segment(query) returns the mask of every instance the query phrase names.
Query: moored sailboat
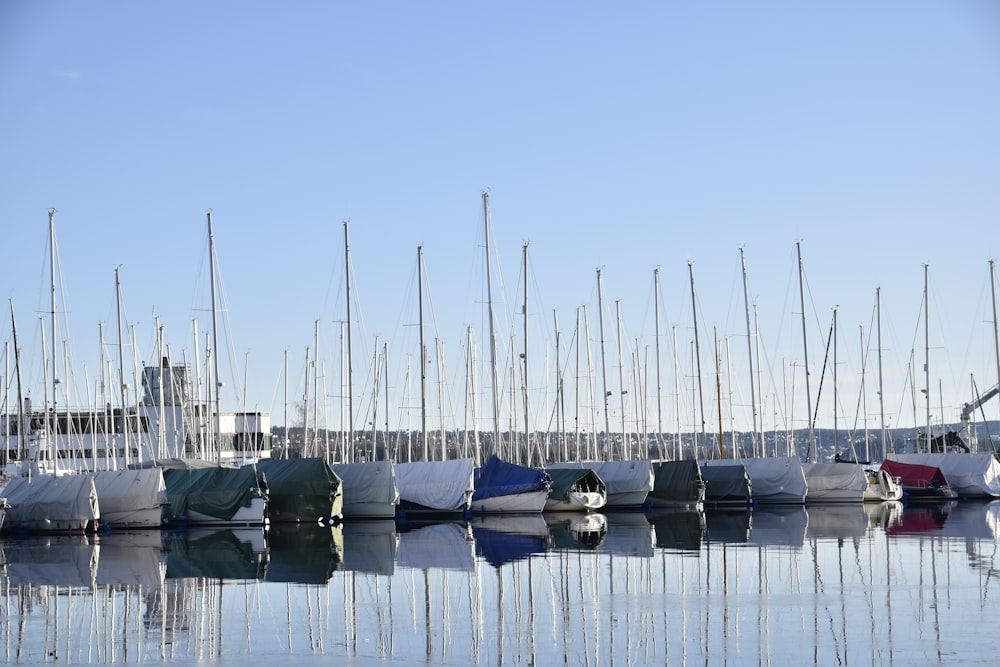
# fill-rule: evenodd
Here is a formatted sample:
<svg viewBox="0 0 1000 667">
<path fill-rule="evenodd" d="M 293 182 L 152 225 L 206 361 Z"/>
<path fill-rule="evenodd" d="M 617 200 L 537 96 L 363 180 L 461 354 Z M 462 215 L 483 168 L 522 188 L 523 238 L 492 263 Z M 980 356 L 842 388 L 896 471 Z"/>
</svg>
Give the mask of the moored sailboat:
<svg viewBox="0 0 1000 667">
<path fill-rule="evenodd" d="M 546 472 L 552 482 L 544 507 L 545 511 L 589 512 L 599 510 L 605 506 L 607 501 L 607 492 L 606 485 L 593 469 L 582 467 L 576 468 L 548 467 Z"/>
<path fill-rule="evenodd" d="M 551 486 L 551 480 L 545 471 L 529 468 L 504 461 L 495 455 L 491 455 L 484 465 L 475 470 L 474 485 L 471 507 L 472 513 L 515 513 L 540 512 L 544 509 Z"/>
</svg>

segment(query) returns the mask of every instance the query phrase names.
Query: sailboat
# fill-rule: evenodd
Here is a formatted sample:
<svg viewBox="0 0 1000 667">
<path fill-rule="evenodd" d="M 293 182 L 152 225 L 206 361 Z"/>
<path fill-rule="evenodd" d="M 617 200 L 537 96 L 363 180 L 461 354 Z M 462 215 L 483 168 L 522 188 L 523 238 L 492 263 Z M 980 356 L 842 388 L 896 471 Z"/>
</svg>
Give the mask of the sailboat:
<svg viewBox="0 0 1000 667">
<path fill-rule="evenodd" d="M 896 453 L 891 456 L 896 462 L 927 466 L 940 469 L 958 495 L 967 498 L 991 499 L 1000 497 L 1000 464 L 994 451 L 971 452 L 957 433 L 945 433 L 936 437 L 930 436 L 930 416 L 928 403 L 926 438 L 920 441 L 926 445 L 925 450 L 914 453 Z M 994 345 L 998 377 L 1000 377 L 1000 337 L 998 329 L 995 264 L 991 259 L 990 264 L 990 277 L 993 307 L 993 323 Z M 963 424 L 963 431 L 972 411 L 1000 392 L 996 387 L 980 395 L 976 400 L 964 406 L 960 416 Z M 950 442 L 956 442 L 960 447 L 951 447 L 945 446 Z M 925 294 L 927 289 L 925 267 Z"/>
<path fill-rule="evenodd" d="M 591 512 L 599 510 L 607 504 L 607 490 L 606 485 L 593 469 L 585 467 L 567 468 L 548 467 L 545 471 L 549 478 L 551 485 L 543 509 L 549 511 Z"/>
<path fill-rule="evenodd" d="M 518 513 L 539 513 L 545 508 L 551 487 L 551 479 L 545 471 L 503 460 L 494 451 L 481 467 L 476 468 L 474 476 L 474 491 L 470 508 L 474 514 Z M 522 355 L 524 379 L 524 416 L 526 447 L 529 466 L 531 461 L 530 425 L 527 386 L 528 368 L 527 336 L 528 290 L 528 247 L 526 243 L 522 250 L 524 282 L 524 351 Z M 491 257 L 490 244 L 491 231 L 488 193 L 483 191 L 484 229 L 485 238 L 487 293 L 491 347 L 491 367 L 496 370 L 495 334 L 493 318 Z M 494 443 L 498 443 L 499 403 L 497 380 L 494 371 L 491 382 L 494 431 Z"/>
<path fill-rule="evenodd" d="M 394 518 L 400 498 L 395 476 L 394 463 L 389 460 L 356 460 L 354 451 L 353 408 L 352 331 L 351 304 L 351 258 L 349 242 L 349 225 L 347 220 L 343 221 L 344 230 L 345 273 L 346 281 L 346 350 L 347 438 L 347 447 L 342 459 L 331 463 L 332 470 L 341 480 L 342 498 L 342 513 L 344 518 L 387 519 Z"/>
<path fill-rule="evenodd" d="M 423 257 L 422 246 L 417 247 L 419 322 L 421 366 L 421 429 L 425 459 L 418 461 L 398 462 L 394 464 L 395 481 L 399 492 L 399 503 L 396 517 L 402 519 L 422 517 L 464 516 L 469 512 L 474 491 L 474 463 L 472 458 L 433 460 L 429 459 L 426 405 L 426 347 L 424 343 L 423 316 Z"/>
<path fill-rule="evenodd" d="M 957 499 L 958 494 L 949 484 L 945 474 L 938 467 L 916 463 L 900 461 L 890 458 L 882 462 L 880 469 L 898 481 L 903 490 L 903 500 L 908 503 L 945 501 Z"/>
<path fill-rule="evenodd" d="M 812 409 L 812 400 L 809 381 L 808 344 L 804 291 L 803 266 L 800 243 L 796 243 L 798 260 L 800 297 L 805 375 L 805 386 L 808 426 L 808 445 L 809 461 L 801 465 L 806 484 L 806 499 L 810 502 L 862 502 L 868 483 L 867 478 L 862 467 L 856 463 L 824 462 L 817 461 L 818 449 L 815 434 L 815 419 Z M 834 357 L 833 369 L 836 374 L 836 318 L 837 310 L 834 309 L 828 344 L 832 341 Z M 834 395 L 834 425 L 837 420 L 837 399 L 835 390 Z M 836 388 L 836 377 L 833 384 Z"/>
</svg>

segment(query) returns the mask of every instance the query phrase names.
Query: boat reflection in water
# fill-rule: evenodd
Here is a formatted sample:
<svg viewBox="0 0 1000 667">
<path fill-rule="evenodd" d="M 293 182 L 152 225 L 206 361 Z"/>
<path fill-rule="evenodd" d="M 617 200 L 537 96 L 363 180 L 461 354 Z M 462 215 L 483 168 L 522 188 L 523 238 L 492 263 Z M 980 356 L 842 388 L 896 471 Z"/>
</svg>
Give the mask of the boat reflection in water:
<svg viewBox="0 0 1000 667">
<path fill-rule="evenodd" d="M 88 537 L 42 537 L 0 541 L 0 637 L 7 663 L 54 662 L 77 664 L 178 661 L 217 664 L 270 665 L 293 656 L 300 665 L 328 663 L 521 664 L 848 663 L 847 654 L 870 656 L 873 665 L 890 652 L 895 664 L 926 664 L 941 656 L 965 664 L 992 660 L 981 638 L 992 620 L 980 610 L 998 604 L 987 581 L 996 574 L 1000 502 L 964 502 L 907 508 L 898 503 L 795 506 L 738 511 L 659 510 L 654 513 L 503 515 L 442 522 L 348 521 L 336 527 L 280 525 L 261 530 L 144 531 Z M 794 642 L 787 641 L 789 626 L 800 629 Z"/>
</svg>

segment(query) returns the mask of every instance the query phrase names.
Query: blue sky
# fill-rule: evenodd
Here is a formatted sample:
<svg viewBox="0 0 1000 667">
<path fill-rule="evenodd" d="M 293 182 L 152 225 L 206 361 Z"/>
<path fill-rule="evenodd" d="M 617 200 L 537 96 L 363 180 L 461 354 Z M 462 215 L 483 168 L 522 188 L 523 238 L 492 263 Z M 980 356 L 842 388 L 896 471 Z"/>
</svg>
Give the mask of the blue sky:
<svg viewBox="0 0 1000 667">
<path fill-rule="evenodd" d="M 119 267 L 128 329 L 136 332 L 125 358 L 155 361 L 157 321 L 174 358 L 194 358 L 193 319 L 203 337 L 210 327 L 206 211 L 211 208 L 225 305 L 224 404 L 262 410 L 284 423 L 286 376 L 292 402 L 304 393 L 304 365 L 319 322 L 319 356 L 332 427 L 340 420 L 341 322 L 345 316 L 343 220 L 350 220 L 356 428 L 372 420 L 370 366 L 378 346 L 389 346 L 390 423 L 418 427 L 417 246 L 424 248 L 430 423 L 468 424 L 466 348 L 471 326 L 482 428 L 490 430 L 482 191 L 490 192 L 495 304 L 502 376 L 523 343 L 521 248 L 528 242 L 528 355 L 532 421 L 549 424 L 556 367 L 554 314 L 558 315 L 568 417 L 574 418 L 577 368 L 599 386 L 606 367 L 613 431 L 621 422 L 619 365 L 629 391 L 625 414 L 655 426 L 658 393 L 666 431 L 694 425 L 692 265 L 707 429 L 717 430 L 715 346 L 722 350 L 724 425 L 750 429 L 750 387 L 740 248 L 745 254 L 750 295 L 759 325 L 763 422 L 768 430 L 806 423 L 796 243 L 803 252 L 811 399 L 820 426 L 833 426 L 832 354 L 818 401 L 826 340 L 837 308 L 837 421 L 840 428 L 877 428 L 874 321 L 876 287 L 881 290 L 885 410 L 891 426 L 925 423 L 926 405 L 911 394 L 924 386 L 923 266 L 928 266 L 932 421 L 955 421 L 962 402 L 996 383 L 989 262 L 996 255 L 1000 197 L 1000 8 L 991 0 L 848 2 L 429 3 L 229 2 L 4 2 L 0 8 L 0 214 L 5 241 L 0 277 L 16 314 L 26 382 L 40 402 L 42 343 L 49 307 L 48 209 L 57 209 L 59 333 L 64 382 L 85 404 L 101 368 L 99 322 L 105 327 L 105 355 L 117 358 L 115 267 Z M 578 366 L 574 343 L 581 305 L 589 317 L 590 361 Z M 661 339 L 654 337 L 653 273 L 659 267 Z M 602 274 L 605 357 L 601 360 L 596 269 Z M 868 418 L 860 416 L 863 348 Z M 636 385 L 648 392 L 645 411 L 638 407 Z M 660 347 L 661 389 L 655 383 L 656 347 Z M 439 408 L 438 373 L 447 391 Z"/>
</svg>

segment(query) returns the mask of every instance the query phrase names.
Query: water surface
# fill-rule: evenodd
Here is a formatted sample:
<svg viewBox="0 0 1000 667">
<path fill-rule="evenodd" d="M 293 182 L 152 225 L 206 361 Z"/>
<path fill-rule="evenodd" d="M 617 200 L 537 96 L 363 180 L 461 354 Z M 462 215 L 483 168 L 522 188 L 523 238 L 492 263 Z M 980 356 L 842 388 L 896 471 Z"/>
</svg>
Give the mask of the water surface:
<svg viewBox="0 0 1000 667">
<path fill-rule="evenodd" d="M 349 522 L 333 528 L 273 526 L 267 531 L 140 532 L 84 537 L 42 537 L 0 540 L 0 650 L 6 663 L 113 664 L 158 662 L 263 665 L 293 657 L 298 664 L 563 665 L 731 665 L 759 664 L 882 665 L 992 664 L 1000 503 L 962 502 L 920 508 L 889 504 L 774 508 L 732 513 L 687 511 L 576 516 L 477 518 L 470 521 L 404 524 L 387 521 Z"/>
</svg>

